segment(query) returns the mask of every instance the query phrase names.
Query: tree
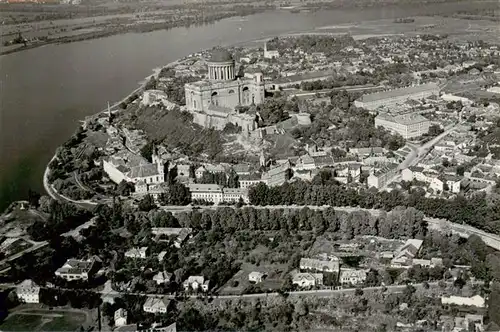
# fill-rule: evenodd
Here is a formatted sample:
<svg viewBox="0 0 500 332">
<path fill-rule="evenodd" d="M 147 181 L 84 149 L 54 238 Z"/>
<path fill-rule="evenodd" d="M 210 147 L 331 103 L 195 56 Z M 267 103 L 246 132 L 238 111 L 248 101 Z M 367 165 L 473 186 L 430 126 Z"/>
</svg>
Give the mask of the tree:
<svg viewBox="0 0 500 332">
<path fill-rule="evenodd" d="M 133 191 L 134 187 L 134 185 L 133 184 L 126 181 L 127 180 L 123 180 L 118 184 L 117 189 L 117 191 L 118 195 L 123 196 L 129 196 L 132 191 Z"/>
<path fill-rule="evenodd" d="M 30 206 L 34 208 L 36 208 L 39 206 L 41 195 L 38 193 L 30 189 L 28 191 L 28 201 Z"/>
<path fill-rule="evenodd" d="M 436 124 L 430 126 L 428 131 L 428 135 L 433 136 L 437 136 L 445 131 L 438 125 Z"/>
<path fill-rule="evenodd" d="M 151 210 L 156 208 L 153 197 L 150 195 L 148 194 L 140 201 L 138 206 L 139 210 L 147 212 Z"/>
<path fill-rule="evenodd" d="M 153 141 L 149 141 L 146 145 L 141 148 L 140 152 L 141 156 L 148 160 L 150 162 L 152 162 L 152 157 L 154 146 L 155 143 Z"/>
</svg>

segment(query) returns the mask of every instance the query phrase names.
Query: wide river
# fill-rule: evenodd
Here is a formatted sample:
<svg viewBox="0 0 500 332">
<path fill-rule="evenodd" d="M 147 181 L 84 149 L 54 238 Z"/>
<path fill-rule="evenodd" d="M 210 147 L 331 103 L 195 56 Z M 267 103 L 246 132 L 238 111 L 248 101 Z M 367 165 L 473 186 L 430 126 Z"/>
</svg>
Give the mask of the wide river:
<svg viewBox="0 0 500 332">
<path fill-rule="evenodd" d="M 425 7 L 350 9 L 294 14 L 287 11 L 273 11 L 242 18 L 230 18 L 205 26 L 158 31 L 149 33 L 117 35 L 105 38 L 67 44 L 49 45 L 0 57 L 0 210 L 15 199 L 26 198 L 29 187 L 43 193 L 42 174 L 55 149 L 71 135 L 81 119 L 104 108 L 107 101 L 117 101 L 134 89 L 142 79 L 151 73 L 153 69 L 194 52 L 220 44 L 227 45 L 242 43 L 292 32 L 303 32 L 334 24 L 419 15 L 432 14 L 454 4 L 442 4 Z"/>
</svg>

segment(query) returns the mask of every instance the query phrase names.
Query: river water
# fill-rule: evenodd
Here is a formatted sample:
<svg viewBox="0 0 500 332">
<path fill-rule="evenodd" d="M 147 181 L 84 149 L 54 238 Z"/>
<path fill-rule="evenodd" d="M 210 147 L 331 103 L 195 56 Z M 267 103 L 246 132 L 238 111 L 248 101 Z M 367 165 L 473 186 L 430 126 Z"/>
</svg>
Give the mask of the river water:
<svg viewBox="0 0 500 332">
<path fill-rule="evenodd" d="M 29 187 L 42 193 L 42 176 L 45 166 L 58 146 L 72 134 L 81 119 L 102 109 L 108 101 L 117 101 L 136 88 L 141 79 L 152 73 L 152 69 L 197 51 L 219 45 L 243 43 L 287 33 L 310 31 L 328 25 L 435 13 L 435 7 L 414 7 L 351 9 L 294 14 L 287 11 L 273 11 L 242 18 L 230 18 L 205 26 L 172 29 L 141 34 L 127 34 L 67 44 L 49 45 L 0 57 L 0 210 L 15 199 L 26 198 Z M 441 9 L 454 4 L 440 4 Z"/>
</svg>

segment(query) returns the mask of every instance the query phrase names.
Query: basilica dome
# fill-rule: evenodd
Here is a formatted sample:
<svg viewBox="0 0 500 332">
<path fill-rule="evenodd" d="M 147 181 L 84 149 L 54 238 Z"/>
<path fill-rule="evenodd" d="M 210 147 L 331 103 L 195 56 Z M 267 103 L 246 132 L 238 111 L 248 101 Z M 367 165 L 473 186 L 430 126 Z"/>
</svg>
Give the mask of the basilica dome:
<svg viewBox="0 0 500 332">
<path fill-rule="evenodd" d="M 223 48 L 216 48 L 212 53 L 209 61 L 212 62 L 226 62 L 233 61 L 233 58 L 231 54 L 227 49 Z"/>
</svg>

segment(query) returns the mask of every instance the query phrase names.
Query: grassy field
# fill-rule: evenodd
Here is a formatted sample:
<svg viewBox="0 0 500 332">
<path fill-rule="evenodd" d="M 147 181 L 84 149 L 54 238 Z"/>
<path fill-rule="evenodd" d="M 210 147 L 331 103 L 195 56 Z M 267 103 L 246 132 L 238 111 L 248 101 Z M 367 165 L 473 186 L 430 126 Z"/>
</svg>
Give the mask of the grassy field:
<svg viewBox="0 0 500 332">
<path fill-rule="evenodd" d="M 84 312 L 41 310 L 25 310 L 15 312 L 8 317 L 0 326 L 0 331 L 76 331 L 86 322 L 86 315 Z"/>
</svg>

